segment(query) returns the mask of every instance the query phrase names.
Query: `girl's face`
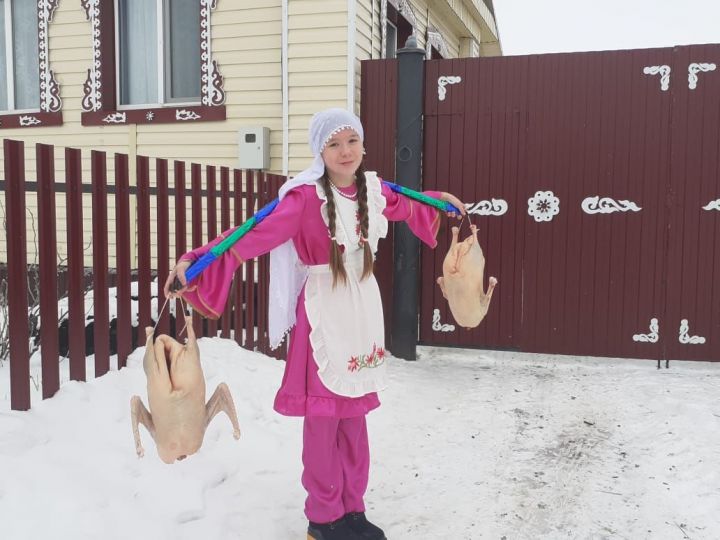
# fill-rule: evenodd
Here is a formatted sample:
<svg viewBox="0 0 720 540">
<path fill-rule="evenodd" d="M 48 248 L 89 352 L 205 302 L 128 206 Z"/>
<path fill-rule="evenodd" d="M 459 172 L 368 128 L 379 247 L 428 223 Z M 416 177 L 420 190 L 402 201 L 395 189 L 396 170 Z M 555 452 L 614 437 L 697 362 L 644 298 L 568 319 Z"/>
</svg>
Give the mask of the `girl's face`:
<svg viewBox="0 0 720 540">
<path fill-rule="evenodd" d="M 330 138 L 321 155 L 325 164 L 326 170 L 331 180 L 335 183 L 343 186 L 351 184 L 355 173 L 362 161 L 363 149 L 362 141 L 356 132 L 351 129 L 345 129 L 335 134 Z"/>
</svg>

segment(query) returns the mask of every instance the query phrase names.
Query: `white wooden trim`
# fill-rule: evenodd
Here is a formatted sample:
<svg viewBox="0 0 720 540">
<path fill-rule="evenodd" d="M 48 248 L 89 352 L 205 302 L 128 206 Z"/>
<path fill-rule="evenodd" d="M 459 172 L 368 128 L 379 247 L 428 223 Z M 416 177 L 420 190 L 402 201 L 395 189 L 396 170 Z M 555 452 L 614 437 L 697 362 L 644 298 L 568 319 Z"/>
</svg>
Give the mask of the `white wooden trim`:
<svg viewBox="0 0 720 540">
<path fill-rule="evenodd" d="M 8 75 L 7 82 L 7 104 L 8 110 L 14 110 L 15 105 L 14 86 L 14 70 L 13 47 L 13 30 L 12 19 L 11 2 L 6 0 L 5 5 L 5 24 L 6 66 Z"/>
<path fill-rule="evenodd" d="M 164 41 L 165 11 L 165 4 L 164 0 L 156 0 L 157 44 L 157 85 L 158 83 L 157 91 L 158 101 L 164 104 L 167 100 L 164 92 L 166 72 L 165 69 L 165 45 Z"/>
<path fill-rule="evenodd" d="M 347 109 L 354 114 L 355 92 L 355 60 L 356 38 L 356 0 L 347 0 L 348 12 L 347 67 Z"/>
<path fill-rule="evenodd" d="M 115 68 L 115 79 L 114 83 L 115 87 L 115 107 L 118 108 L 121 106 L 121 98 L 122 100 L 120 84 L 120 43 L 119 20 L 119 0 L 114 0 L 114 34 L 115 42 L 114 46 Z"/>
<path fill-rule="evenodd" d="M 289 172 L 289 98 L 288 75 L 288 33 L 289 29 L 288 16 L 288 0 L 282 0 L 282 20 L 281 57 L 282 83 L 282 118 L 283 132 L 282 155 L 282 165 L 283 175 L 287 176 Z"/>
</svg>

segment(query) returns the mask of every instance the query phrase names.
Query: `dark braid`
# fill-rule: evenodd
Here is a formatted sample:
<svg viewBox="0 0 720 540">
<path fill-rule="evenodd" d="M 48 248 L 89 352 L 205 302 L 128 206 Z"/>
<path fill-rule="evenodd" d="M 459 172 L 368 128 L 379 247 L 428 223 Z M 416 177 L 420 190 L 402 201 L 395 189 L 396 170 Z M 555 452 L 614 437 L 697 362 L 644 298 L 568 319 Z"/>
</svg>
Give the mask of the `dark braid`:
<svg viewBox="0 0 720 540">
<path fill-rule="evenodd" d="M 373 271 L 373 254 L 368 241 L 369 222 L 369 218 L 367 194 L 367 183 L 363 164 L 362 163 L 356 172 L 356 183 L 358 191 L 358 206 L 360 222 L 361 236 L 360 242 L 364 251 L 364 256 L 363 271 L 361 279 L 365 279 L 371 275 Z"/>
<path fill-rule="evenodd" d="M 328 225 L 331 237 L 330 252 L 330 266 L 333 276 L 333 287 L 335 287 L 339 278 L 345 284 L 347 280 L 347 274 L 343 263 L 341 250 L 335 238 L 336 230 L 336 213 L 334 197 L 330 185 L 330 181 L 326 172 L 321 179 L 321 184 L 325 193 L 327 201 Z"/>
</svg>

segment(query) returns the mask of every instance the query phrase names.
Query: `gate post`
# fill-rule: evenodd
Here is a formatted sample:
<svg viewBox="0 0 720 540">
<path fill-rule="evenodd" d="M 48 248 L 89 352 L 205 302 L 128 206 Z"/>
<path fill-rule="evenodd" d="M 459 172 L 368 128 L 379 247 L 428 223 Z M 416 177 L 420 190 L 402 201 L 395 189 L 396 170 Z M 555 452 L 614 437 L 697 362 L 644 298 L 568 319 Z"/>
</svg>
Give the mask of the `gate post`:
<svg viewBox="0 0 720 540">
<path fill-rule="evenodd" d="M 415 190 L 421 190 L 421 159 L 423 132 L 424 59 L 425 55 L 424 49 L 418 47 L 415 35 L 410 35 L 404 48 L 397 50 L 398 66 L 396 163 L 396 183 Z M 393 355 L 408 360 L 415 360 L 418 335 L 418 302 L 419 240 L 414 236 L 405 223 L 396 223 L 394 231 L 394 285 L 390 347 Z"/>
</svg>

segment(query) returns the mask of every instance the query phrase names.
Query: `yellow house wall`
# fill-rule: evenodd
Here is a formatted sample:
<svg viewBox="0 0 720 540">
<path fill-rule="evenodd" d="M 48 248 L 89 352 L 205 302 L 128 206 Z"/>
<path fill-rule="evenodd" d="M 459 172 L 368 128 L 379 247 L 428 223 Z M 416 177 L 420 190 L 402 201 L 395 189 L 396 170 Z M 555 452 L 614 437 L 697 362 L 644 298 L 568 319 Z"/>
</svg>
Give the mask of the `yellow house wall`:
<svg viewBox="0 0 720 540">
<path fill-rule="evenodd" d="M 181 127 L 177 124 L 110 126 L 81 126 L 83 87 L 91 61 L 91 27 L 78 0 L 61 0 L 49 29 L 50 62 L 61 87 L 63 126 L 26 129 L 0 129 L 0 137 L 21 140 L 26 143 L 27 181 L 35 181 L 34 144 L 40 142 L 56 145 L 56 180 L 64 180 L 63 146 L 77 148 L 83 151 L 83 178 L 90 183 L 89 150 L 107 151 L 108 183 L 114 183 L 113 153 L 127 153 L 132 164 L 136 155 L 167 158 L 170 162 L 170 183 L 172 187 L 172 159 L 187 162 L 186 179 L 189 186 L 191 162 L 231 167 L 237 166 L 238 128 L 246 126 L 264 126 L 270 128 L 270 171 L 283 172 L 283 139 L 282 0 L 219 1 L 211 16 L 212 52 L 224 78 L 227 121 L 199 123 Z M 348 100 L 348 0 L 288 0 L 287 102 L 288 102 L 287 162 L 289 174 L 293 174 L 306 167 L 311 157 L 307 142 L 307 128 L 313 112 L 330 106 L 347 107 Z M 411 0 L 417 23 L 416 33 L 419 45 L 424 48 L 428 21 L 441 32 L 452 57 L 460 55 L 460 38 L 471 35 L 480 42 L 495 39 L 473 34 L 484 26 L 471 7 L 479 0 Z M 360 61 L 381 56 L 380 0 L 358 0 L 355 5 L 354 28 L 354 109 L 360 111 Z M 59 259 L 66 258 L 64 193 L 57 198 L 57 240 Z M 36 194 L 27 193 L 28 237 L 37 225 Z M 110 266 L 114 266 L 114 198 L 109 197 L 109 244 Z M 91 239 L 92 197 L 83 196 L 86 245 Z M 155 225 L 156 213 L 152 207 L 151 251 L 156 252 Z M 0 234 L 0 260 L 7 260 L 5 234 Z M 174 259 L 174 228 L 170 226 L 170 255 Z M 151 159 L 150 182 L 154 187 L 155 169 Z M 130 183 L 135 184 L 135 167 L 130 165 Z M 34 247 L 29 245 L 29 261 L 36 259 Z M 91 265 L 91 249 L 87 249 L 86 265 Z M 137 230 L 132 230 L 131 239 L 136 242 Z M 173 201 L 170 201 L 170 216 L 174 215 Z"/>
</svg>

